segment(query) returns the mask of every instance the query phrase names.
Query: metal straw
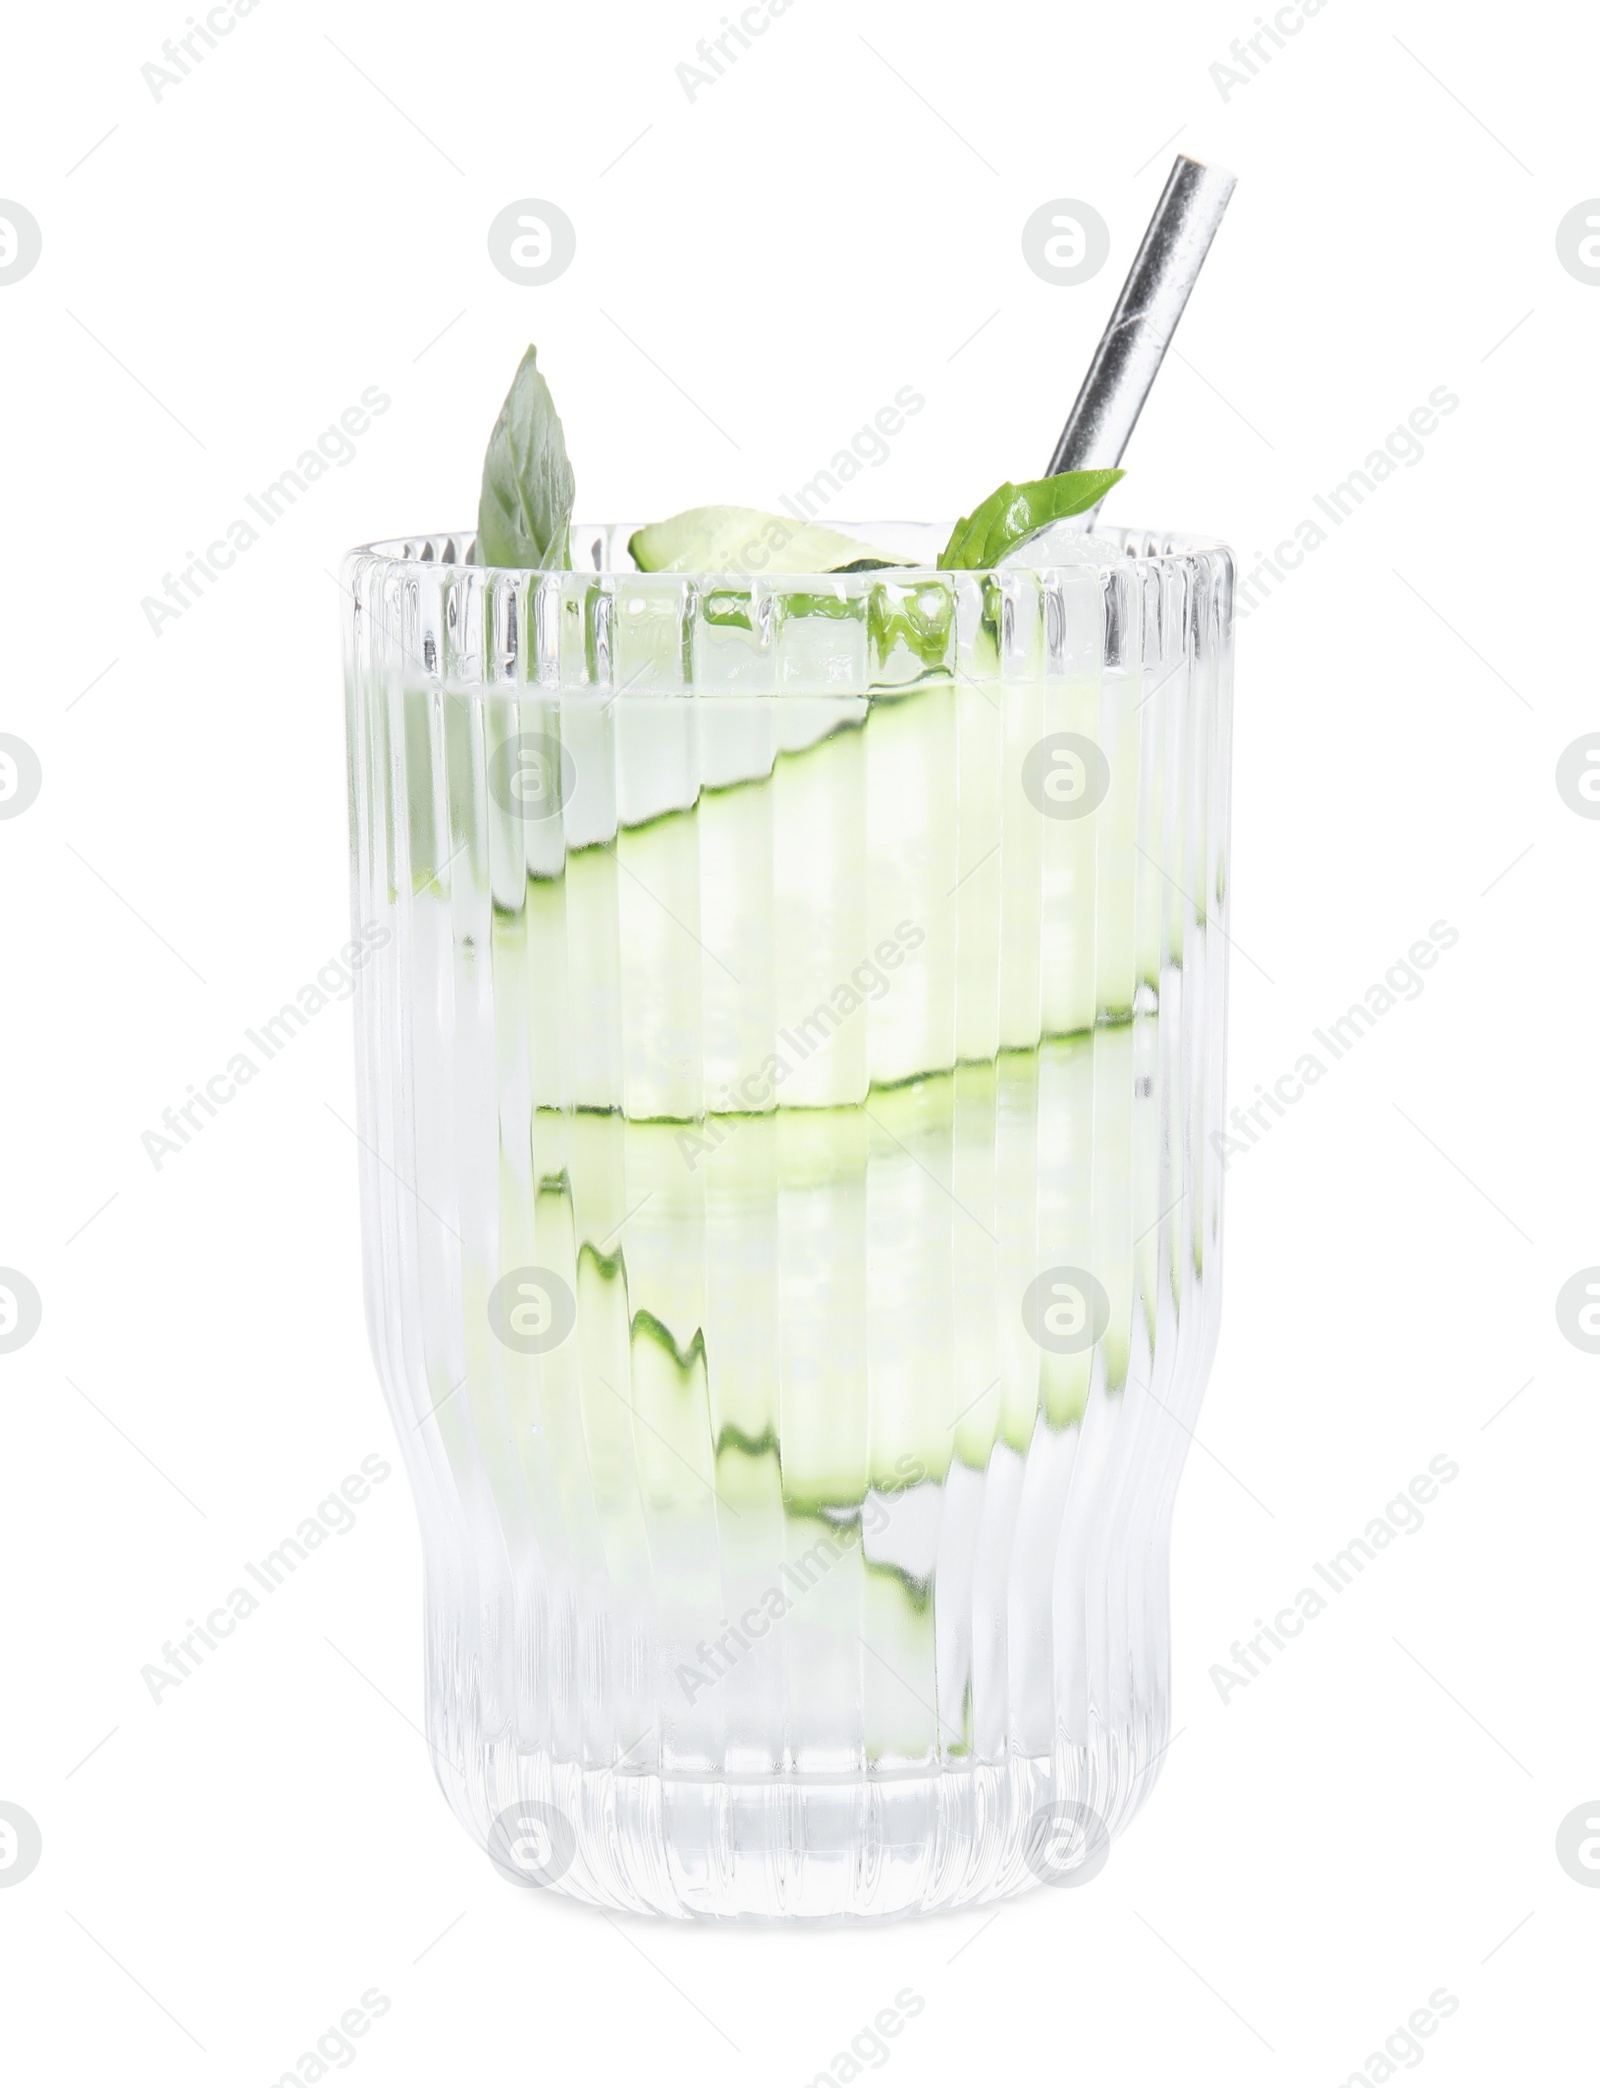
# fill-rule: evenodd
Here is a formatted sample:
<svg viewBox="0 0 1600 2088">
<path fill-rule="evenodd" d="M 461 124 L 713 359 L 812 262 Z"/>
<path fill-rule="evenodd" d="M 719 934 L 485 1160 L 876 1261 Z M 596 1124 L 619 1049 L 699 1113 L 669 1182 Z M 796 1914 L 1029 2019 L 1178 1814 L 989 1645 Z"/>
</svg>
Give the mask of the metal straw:
<svg viewBox="0 0 1600 2088">
<path fill-rule="evenodd" d="M 1178 156 L 1050 461 L 1049 474 L 1077 469 L 1114 467 L 1119 463 L 1236 184 L 1232 175 L 1182 155 Z"/>
</svg>

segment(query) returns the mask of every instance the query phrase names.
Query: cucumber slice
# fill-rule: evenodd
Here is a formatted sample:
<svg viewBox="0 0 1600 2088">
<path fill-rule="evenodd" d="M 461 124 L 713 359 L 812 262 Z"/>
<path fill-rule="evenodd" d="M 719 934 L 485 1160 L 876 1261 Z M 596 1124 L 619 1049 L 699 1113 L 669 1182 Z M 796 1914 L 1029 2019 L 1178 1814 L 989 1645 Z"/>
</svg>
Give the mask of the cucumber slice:
<svg viewBox="0 0 1600 2088">
<path fill-rule="evenodd" d="M 827 573 L 865 561 L 886 565 L 909 563 L 834 530 L 786 516 L 735 506 L 710 506 L 691 509 L 634 532 L 627 547 L 642 572 L 777 573 Z"/>
<path fill-rule="evenodd" d="M 928 683 L 906 697 L 874 703 L 865 729 L 868 849 L 866 937 L 850 981 L 872 998 L 869 1032 L 869 1071 L 873 1081 L 888 1084 L 952 1068 L 956 1058 L 956 944 L 951 896 L 958 883 L 958 706 L 954 685 Z"/>
</svg>

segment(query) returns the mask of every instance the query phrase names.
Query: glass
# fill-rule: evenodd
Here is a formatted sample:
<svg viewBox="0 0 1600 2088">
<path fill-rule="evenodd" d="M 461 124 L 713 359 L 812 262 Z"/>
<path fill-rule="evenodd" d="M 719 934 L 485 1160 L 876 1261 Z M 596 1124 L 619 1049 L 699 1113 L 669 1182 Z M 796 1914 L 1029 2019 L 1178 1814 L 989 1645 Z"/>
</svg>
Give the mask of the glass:
<svg viewBox="0 0 1600 2088">
<path fill-rule="evenodd" d="M 1151 1783 L 1168 1729 L 1168 1534 L 1175 1487 L 1215 1342 L 1219 1293 L 1232 567 L 1226 550 L 1175 537 L 1106 531 L 1103 563 L 973 574 L 639 575 L 615 526 L 574 531 L 574 573 L 485 572 L 464 535 L 377 545 L 344 567 L 355 931 L 369 953 L 356 998 L 366 1285 L 372 1343 L 416 1498 L 426 1555 L 427 1738 L 449 1803 L 506 1875 L 617 1908 L 719 1918 L 861 1918 L 972 1904 L 1031 1884 L 1084 1882 Z M 935 556 L 941 532 L 878 524 L 864 533 Z"/>
</svg>

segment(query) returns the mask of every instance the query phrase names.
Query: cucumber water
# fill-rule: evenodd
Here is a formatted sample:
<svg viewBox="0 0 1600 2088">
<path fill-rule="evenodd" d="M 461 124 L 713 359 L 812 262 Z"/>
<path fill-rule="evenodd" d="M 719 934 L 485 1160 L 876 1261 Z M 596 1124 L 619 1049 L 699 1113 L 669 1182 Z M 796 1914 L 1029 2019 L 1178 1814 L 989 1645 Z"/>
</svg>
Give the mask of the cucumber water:
<svg viewBox="0 0 1600 2088">
<path fill-rule="evenodd" d="M 380 1241 L 373 1314 L 429 1531 L 431 1701 L 454 1707 L 431 1731 L 451 1798 L 490 1848 L 504 1807 L 531 1795 L 570 1823 L 579 1849 L 562 1887 L 611 1905 L 828 1915 L 970 1901 L 1014 1886 L 1040 1806 L 1066 1793 L 1113 1821 L 1140 1795 L 1165 1710 L 1161 1523 L 1212 1318 L 1218 1170 L 1202 1136 L 1221 1064 L 1214 921 L 1226 886 L 1211 793 L 1226 692 L 1191 662 L 1198 592 L 1163 599 L 1159 560 L 1115 579 L 921 581 L 878 570 L 792 581 L 484 576 L 441 562 L 370 578 L 355 709 L 361 903 L 390 933 L 360 1001 L 370 1201 Z M 776 1883 L 768 1865 L 785 1805 L 803 1818 L 807 1863 Z M 858 1869 L 865 1806 L 883 1876 Z"/>
</svg>

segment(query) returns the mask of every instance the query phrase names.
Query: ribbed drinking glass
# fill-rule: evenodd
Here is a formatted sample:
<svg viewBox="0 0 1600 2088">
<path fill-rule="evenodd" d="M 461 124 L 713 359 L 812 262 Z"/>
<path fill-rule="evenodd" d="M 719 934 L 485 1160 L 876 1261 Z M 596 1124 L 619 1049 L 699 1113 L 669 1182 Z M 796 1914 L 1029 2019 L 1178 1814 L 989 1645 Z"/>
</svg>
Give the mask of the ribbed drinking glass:
<svg viewBox="0 0 1600 2088">
<path fill-rule="evenodd" d="M 1099 563 L 954 574 L 921 567 L 809 576 L 638 574 L 622 526 L 575 529 L 575 572 L 485 571 L 468 536 L 422 538 L 354 552 L 345 566 L 354 914 L 371 951 L 356 997 L 366 1285 L 372 1344 L 417 1501 L 425 1554 L 427 1735 L 450 1804 L 506 1875 L 615 1908 L 723 1918 L 864 1918 L 972 1904 L 1034 1883 L 1082 1883 L 1151 1783 L 1168 1728 L 1168 1536 L 1174 1492 L 1217 1334 L 1223 1101 L 1232 563 L 1218 545 L 1108 530 Z M 932 559 L 943 532 L 878 525 L 866 532 Z"/>
</svg>

